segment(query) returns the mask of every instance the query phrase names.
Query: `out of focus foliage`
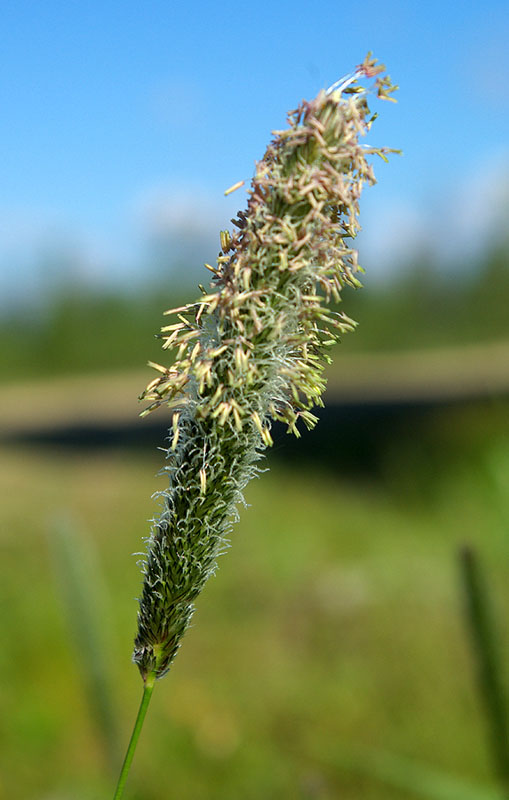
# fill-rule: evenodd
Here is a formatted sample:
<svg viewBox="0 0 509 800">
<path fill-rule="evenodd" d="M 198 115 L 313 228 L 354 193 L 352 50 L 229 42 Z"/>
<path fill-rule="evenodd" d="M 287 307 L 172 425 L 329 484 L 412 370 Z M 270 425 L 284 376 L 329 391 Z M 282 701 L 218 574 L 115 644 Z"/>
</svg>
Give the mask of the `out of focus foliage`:
<svg viewBox="0 0 509 800">
<path fill-rule="evenodd" d="M 395 441 L 382 462 L 379 480 L 372 475 L 347 479 L 326 464 L 309 463 L 304 455 L 289 468 L 273 459 L 271 473 L 252 483 L 231 550 L 222 561 L 220 580 L 210 582 L 198 604 L 196 622 L 167 682 L 157 686 L 158 700 L 151 709 L 130 796 L 139 800 L 167 800 L 170 774 L 172 796 L 182 799 L 291 798 L 393 800 L 435 796 L 424 791 L 437 771 L 494 790 L 481 710 L 475 690 L 475 676 L 462 619 L 454 551 L 465 540 L 479 547 L 497 606 L 501 643 L 509 640 L 507 561 L 509 439 L 487 436 L 475 459 L 458 457 L 449 463 L 430 454 L 412 430 L 412 441 Z M 104 621 L 105 659 L 113 691 L 111 701 L 127 738 L 139 676 L 129 661 L 139 577 L 135 556 L 146 530 L 160 457 L 157 451 L 5 449 L 0 453 L 0 478 L 4 486 L 2 599 L 9 612 L 0 619 L 3 646 L 0 663 L 6 677 L 0 689 L 4 723 L 0 759 L 4 796 L 14 800 L 107 797 L 112 788 L 101 734 L 87 694 L 92 666 L 74 646 L 76 620 L 69 634 L 67 600 L 56 584 L 48 534 L 55 516 L 71 515 L 99 565 L 107 591 L 99 619 Z M 409 775 L 416 791 L 385 784 L 391 764 L 373 770 L 367 757 L 373 751 L 378 760 L 387 752 L 418 761 L 432 771 L 425 781 Z M 445 451 L 460 423 L 450 414 L 434 426 L 436 441 L 446 428 Z M 96 593 L 100 575 L 90 571 L 91 592 Z M 444 800 L 475 795 L 441 792 Z M 471 431 L 475 417 L 464 416 L 465 431 Z M 30 504 L 19 504 L 30 486 Z"/>
<path fill-rule="evenodd" d="M 509 244 L 500 243 L 485 255 L 484 259 L 467 265 L 458 264 L 446 270 L 431 258 L 421 257 L 400 271 L 396 279 L 386 283 L 373 286 L 368 274 L 364 278 L 364 289 L 353 296 L 345 296 L 345 308 L 360 324 L 356 333 L 348 342 L 349 349 L 372 350 L 397 350 L 446 345 L 470 344 L 509 338 Z"/>
<path fill-rule="evenodd" d="M 134 799 L 163 800 L 171 773 L 173 796 L 180 798 L 344 798 L 372 800 L 490 797 L 496 790 L 461 605 L 455 553 L 467 541 L 479 550 L 489 579 L 508 686 L 509 596 L 509 417 L 506 397 L 419 408 L 369 406 L 334 412 L 290 449 L 291 437 L 281 436 L 270 455 L 271 474 L 251 484 L 232 549 L 220 564 L 221 580 L 209 582 L 180 658 L 150 712 L 130 790 Z M 1 599 L 8 612 L 0 617 L 3 729 L 0 724 L 0 797 L 86 800 L 109 794 L 112 785 L 94 688 L 95 666 L 77 644 L 76 604 L 69 601 L 70 570 L 65 585 L 55 554 L 58 519 L 71 520 L 84 539 L 77 551 L 80 571 L 87 571 L 86 553 L 99 568 L 89 571 L 90 591 L 102 599 L 94 618 L 104 624 L 96 639 L 105 643 L 100 660 L 111 687 L 112 718 L 127 737 L 139 677 L 129 660 L 139 576 L 135 559 L 153 509 L 154 474 L 161 466 L 160 433 L 139 423 L 144 444 L 135 447 L 124 429 L 114 448 L 89 431 L 81 440 L 11 441 L 0 448 L 0 481 L 3 495 Z M 344 341 L 345 351 L 408 349 L 509 338 L 509 249 L 499 248 L 477 266 L 445 275 L 424 259 L 392 284 L 379 285 L 367 275 L 363 291 L 345 293 L 344 310 L 360 322 L 358 331 Z M 160 341 L 154 338 L 159 313 L 191 296 L 195 289 L 164 286 L 141 295 L 63 295 L 39 312 L 0 318 L 0 355 L 3 381 L 59 374 L 142 367 L 147 358 L 160 359 Z M 26 393 L 36 397 L 35 380 Z"/>
<path fill-rule="evenodd" d="M 478 263 L 445 271 L 432 259 L 423 257 L 398 272 L 397 277 L 379 284 L 366 274 L 362 291 L 344 290 L 342 309 L 360 323 L 355 335 L 348 337 L 348 351 L 386 351 L 497 340 L 509 338 L 509 245 L 498 245 Z M 173 281 L 173 285 L 152 286 L 143 292 L 107 294 L 84 292 L 55 295 L 42 310 L 5 313 L 0 317 L 0 345 L 1 381 L 60 374 L 140 367 L 150 358 L 159 361 L 161 343 L 155 336 L 164 310 L 199 295 L 198 288 Z"/>
<path fill-rule="evenodd" d="M 171 303 L 175 295 L 171 292 L 151 292 L 141 294 L 100 294 L 86 293 L 58 295 L 40 312 L 27 311 L 4 315 L 0 320 L 0 360 L 2 367 L 0 380 L 18 379 L 81 372 L 94 372 L 110 369 L 120 369 L 143 365 L 148 358 L 159 357 L 161 343 L 154 338 L 154 321 Z"/>
</svg>

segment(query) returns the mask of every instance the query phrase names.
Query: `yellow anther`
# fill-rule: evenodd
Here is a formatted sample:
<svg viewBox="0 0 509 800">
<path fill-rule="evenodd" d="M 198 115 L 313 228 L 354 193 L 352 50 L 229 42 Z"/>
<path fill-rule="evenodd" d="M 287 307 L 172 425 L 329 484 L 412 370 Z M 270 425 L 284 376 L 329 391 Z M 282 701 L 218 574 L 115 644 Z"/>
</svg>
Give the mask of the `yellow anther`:
<svg viewBox="0 0 509 800">
<path fill-rule="evenodd" d="M 180 431 L 178 425 L 180 415 L 181 414 L 177 413 L 173 415 L 172 426 L 174 433 L 172 440 L 171 449 L 175 450 L 178 442 L 179 436 Z"/>
<path fill-rule="evenodd" d="M 262 436 L 263 438 L 264 430 L 259 414 L 257 412 L 253 412 L 251 415 L 251 419 L 252 419 L 257 429 Z"/>
<path fill-rule="evenodd" d="M 234 184 L 226 190 L 225 189 L 224 195 L 226 196 L 232 193 L 243 186 L 245 182 L 246 181 L 242 180 Z"/>
<path fill-rule="evenodd" d="M 205 494 L 206 490 L 206 471 L 203 467 L 199 472 L 200 478 L 200 486 L 201 494 Z"/>
</svg>

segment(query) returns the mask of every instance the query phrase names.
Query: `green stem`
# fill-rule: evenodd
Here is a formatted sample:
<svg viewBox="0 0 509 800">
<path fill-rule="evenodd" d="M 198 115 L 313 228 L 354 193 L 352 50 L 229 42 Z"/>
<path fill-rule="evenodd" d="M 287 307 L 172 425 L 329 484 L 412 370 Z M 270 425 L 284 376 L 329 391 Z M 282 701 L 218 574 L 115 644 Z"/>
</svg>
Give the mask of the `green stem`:
<svg viewBox="0 0 509 800">
<path fill-rule="evenodd" d="M 127 750 L 120 774 L 113 800 L 119 800 L 122 796 L 125 785 L 141 731 L 148 707 L 155 683 L 155 672 L 152 672 L 146 677 L 141 701 L 137 716 Z"/>
<path fill-rule="evenodd" d="M 505 797 L 509 799 L 509 728 L 502 666 L 500 662 L 498 643 L 489 595 L 475 549 L 465 545 L 460 551 L 460 560 L 466 603 L 466 610 L 473 652 L 477 662 L 478 686 L 486 717 L 494 767 Z"/>
</svg>

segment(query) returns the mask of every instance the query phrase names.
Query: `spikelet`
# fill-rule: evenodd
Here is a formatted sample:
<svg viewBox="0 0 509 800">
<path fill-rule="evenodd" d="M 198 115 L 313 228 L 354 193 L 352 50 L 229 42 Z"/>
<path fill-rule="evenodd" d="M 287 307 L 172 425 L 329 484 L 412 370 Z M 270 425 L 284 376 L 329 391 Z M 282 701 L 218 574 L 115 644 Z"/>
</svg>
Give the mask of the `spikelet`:
<svg viewBox="0 0 509 800">
<path fill-rule="evenodd" d="M 256 170 L 248 195 L 247 209 L 234 218 L 235 232 L 221 231 L 221 248 L 216 267 L 206 266 L 213 274 L 212 291 L 195 302 L 171 311 L 178 321 L 162 328 L 163 347 L 176 350 L 176 361 L 168 368 L 153 364 L 158 373 L 141 397 L 151 402 L 146 413 L 163 404 L 179 411 L 173 417 L 166 467 L 170 485 L 162 494 L 163 510 L 155 522 L 148 542 L 134 656 L 143 677 L 166 674 L 194 611 L 194 601 L 216 567 L 216 559 L 224 550 L 244 487 L 255 474 L 263 450 L 272 444 L 270 428 L 273 419 L 285 423 L 289 431 L 299 436 L 299 425 L 312 429 L 317 420 L 310 410 L 321 403 L 325 384 L 323 369 L 329 361 L 328 349 L 356 324 L 345 315 L 327 307 L 328 301 L 339 301 L 343 286 L 359 287 L 357 253 L 351 245 L 359 229 L 358 204 L 363 185 L 376 181 L 367 156 L 395 151 L 364 147 L 358 139 L 369 130 L 372 120 L 367 102 L 368 90 L 359 83 L 360 78 L 375 78 L 375 88 L 380 98 L 389 99 L 395 88 L 370 54 L 354 73 L 288 114 L 288 128 L 277 132 Z"/>
</svg>

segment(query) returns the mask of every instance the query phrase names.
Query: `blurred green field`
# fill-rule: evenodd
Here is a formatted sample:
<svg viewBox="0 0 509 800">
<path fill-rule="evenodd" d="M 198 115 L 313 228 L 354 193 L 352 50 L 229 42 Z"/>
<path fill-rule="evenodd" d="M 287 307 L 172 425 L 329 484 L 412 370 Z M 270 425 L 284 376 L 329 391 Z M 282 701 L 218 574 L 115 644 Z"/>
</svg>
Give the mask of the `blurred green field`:
<svg viewBox="0 0 509 800">
<path fill-rule="evenodd" d="M 169 676 L 157 685 L 125 797 L 141 800 L 316 798 L 320 800 L 384 800 L 427 796 L 424 784 L 399 788 L 376 772 L 372 757 L 392 754 L 489 789 L 494 786 L 461 606 L 456 551 L 462 541 L 477 543 L 490 581 L 507 663 L 509 667 L 509 581 L 509 435 L 506 408 L 437 420 L 434 448 L 396 444 L 377 478 L 336 471 L 299 459 L 291 467 L 271 457 L 271 471 L 250 485 L 230 551 L 200 598 L 194 624 Z M 100 619 L 99 645 L 122 749 L 128 739 L 142 684 L 130 658 L 140 577 L 135 558 L 155 507 L 149 497 L 165 480 L 154 477 L 161 464 L 162 454 L 130 450 L 67 450 L 4 447 L 0 454 L 0 481 L 2 488 L 1 681 L 0 797 L 12 800 L 83 800 L 111 796 L 114 779 L 88 687 L 91 672 L 76 632 L 81 624 L 66 595 L 56 529 L 72 528 L 78 555 Z"/>
<path fill-rule="evenodd" d="M 477 545 L 494 601 L 507 682 L 509 678 L 509 419 L 507 371 L 509 256 L 507 245 L 495 247 L 475 269 L 445 276 L 424 260 L 395 282 L 345 294 L 344 310 L 362 323 L 330 370 L 331 401 L 361 404 L 363 417 L 335 419 L 333 411 L 314 433 L 286 451 L 278 444 L 268 460 L 272 470 L 250 485 L 230 550 L 200 598 L 194 622 L 170 675 L 157 685 L 128 786 L 125 800 L 294 800 L 493 800 L 497 795 L 462 606 L 456 553 L 464 541 Z M 164 309 L 196 293 L 153 288 L 137 296 L 56 295 L 45 307 L 4 315 L 0 321 L 1 394 L 0 489 L 1 493 L 0 660 L 0 800 L 86 800 L 111 796 L 141 693 L 141 681 L 130 659 L 140 579 L 136 558 L 156 507 L 150 497 L 165 481 L 156 476 L 164 456 L 146 446 L 85 447 L 94 426 L 136 428 L 136 396 L 150 375 L 143 363 L 161 358 L 160 341 L 154 338 Z M 80 448 L 51 442 L 52 431 L 82 425 Z M 407 402 L 434 401 L 423 416 L 404 417 L 398 404 L 405 390 Z M 382 418 L 369 410 L 372 401 L 397 404 Z M 469 344 L 469 349 L 433 350 Z M 376 428 L 393 419 L 379 437 Z"/>
</svg>

